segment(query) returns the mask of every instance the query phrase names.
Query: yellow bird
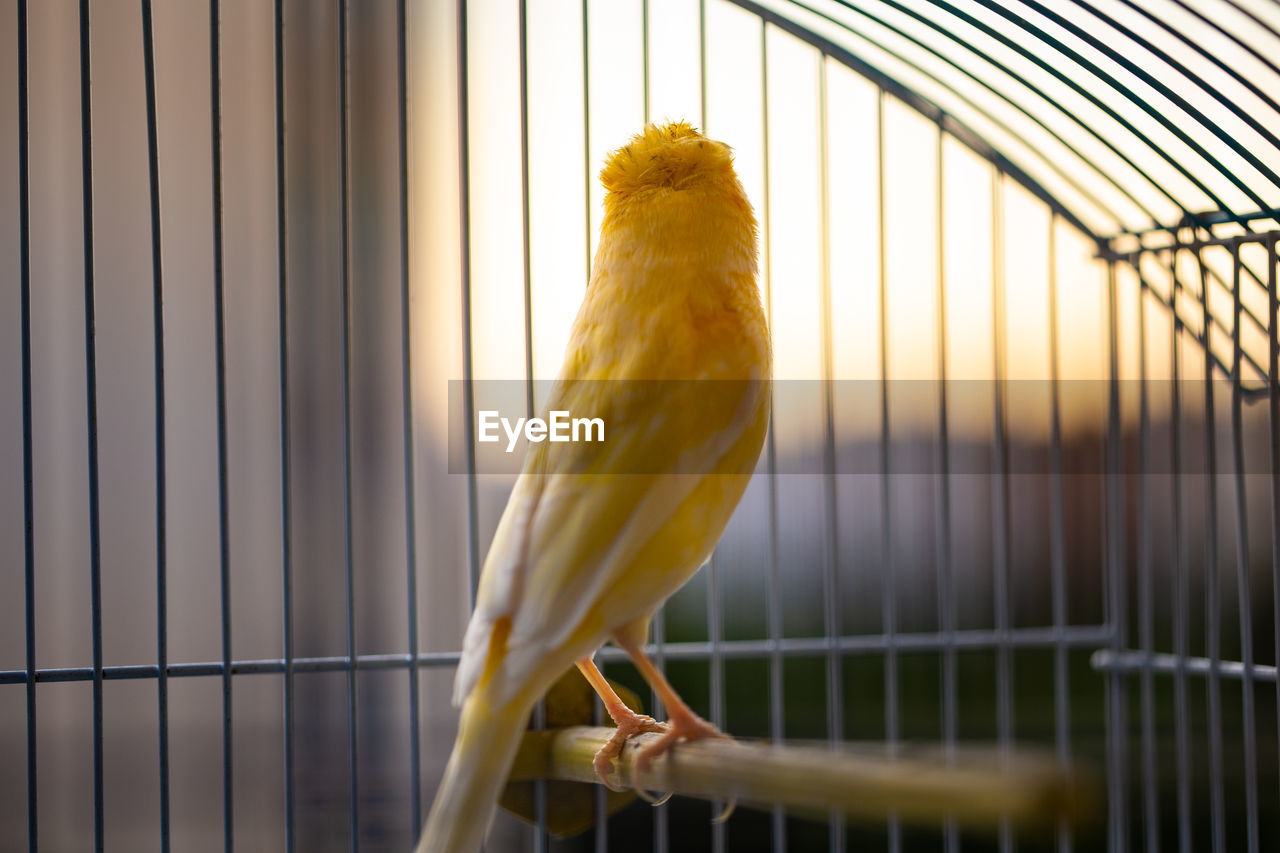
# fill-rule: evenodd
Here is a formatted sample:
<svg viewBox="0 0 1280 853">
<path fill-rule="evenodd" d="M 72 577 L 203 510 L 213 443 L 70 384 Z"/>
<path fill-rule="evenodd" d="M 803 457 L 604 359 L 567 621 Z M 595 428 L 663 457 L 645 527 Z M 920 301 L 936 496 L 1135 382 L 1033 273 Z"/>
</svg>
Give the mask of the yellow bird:
<svg viewBox="0 0 1280 853">
<path fill-rule="evenodd" d="M 757 226 L 751 206 L 733 168 L 732 150 L 680 121 L 663 126 L 649 125 L 627 145 L 611 153 L 599 177 L 607 191 L 600 241 L 591 277 L 546 409 L 604 420 L 604 442 L 533 443 L 485 560 L 474 612 L 467 630 L 453 698 L 463 708 L 456 742 L 417 849 L 419 853 L 476 853 L 483 841 L 532 708 L 554 680 L 575 662 L 597 691 L 619 729 L 594 762 L 604 782 L 628 736 L 647 730 L 665 734 L 637 758 L 641 768 L 680 740 L 721 735 L 682 701 L 643 651 L 654 611 L 708 560 L 755 468 L 767 427 L 771 378 L 771 346 L 757 282 Z M 594 652 L 609 639 L 626 651 L 669 711 L 668 724 L 634 713 L 619 700 L 592 661 Z"/>
</svg>

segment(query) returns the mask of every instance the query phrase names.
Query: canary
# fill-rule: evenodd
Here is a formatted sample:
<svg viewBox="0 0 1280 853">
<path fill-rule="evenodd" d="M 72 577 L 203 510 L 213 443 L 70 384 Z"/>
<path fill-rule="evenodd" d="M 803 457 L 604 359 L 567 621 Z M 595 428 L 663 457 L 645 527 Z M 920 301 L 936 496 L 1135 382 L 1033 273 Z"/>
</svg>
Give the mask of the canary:
<svg viewBox="0 0 1280 853">
<path fill-rule="evenodd" d="M 419 853 L 475 853 L 482 843 L 532 708 L 551 683 L 575 663 L 599 694 L 618 729 L 594 763 L 604 782 L 628 736 L 650 730 L 663 735 L 636 758 L 641 768 L 681 740 L 721 735 L 682 701 L 643 651 L 654 611 L 708 560 L 752 474 L 767 430 L 772 368 L 771 346 L 758 286 L 757 225 L 749 200 L 733 168 L 732 150 L 682 122 L 647 126 L 626 145 L 610 153 L 599 176 L 606 190 L 600 240 L 584 300 L 573 324 L 562 368 L 549 394 L 547 408 L 602 418 L 608 431 L 604 443 L 532 443 L 486 558 L 457 673 L 454 702 L 462 707 L 458 736 L 418 846 Z M 591 660 L 596 650 L 609 639 L 626 651 L 669 711 L 667 724 L 634 712 L 617 697 Z"/>
</svg>

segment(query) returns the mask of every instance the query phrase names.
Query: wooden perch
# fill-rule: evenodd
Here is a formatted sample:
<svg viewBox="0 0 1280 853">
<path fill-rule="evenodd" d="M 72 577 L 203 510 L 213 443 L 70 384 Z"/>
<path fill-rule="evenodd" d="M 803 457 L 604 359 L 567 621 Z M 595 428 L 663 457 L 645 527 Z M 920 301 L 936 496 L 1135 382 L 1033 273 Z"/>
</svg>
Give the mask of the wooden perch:
<svg viewBox="0 0 1280 853">
<path fill-rule="evenodd" d="M 725 739 L 683 743 L 653 764 L 639 781 L 647 790 L 764 807 L 779 804 L 792 813 L 824 818 L 834 810 L 854 819 L 882 819 L 895 814 L 904 822 L 935 825 L 950 817 L 963 827 L 995 828 L 1004 817 L 1020 827 L 1055 827 L 1061 818 L 1080 818 L 1092 811 L 1084 784 L 1047 757 L 1020 755 L 1003 758 L 993 749 L 960 748 L 949 758 L 938 748 L 902 746 L 891 756 L 887 748 L 849 745 L 833 750 L 826 745 L 774 745 Z M 596 783 L 592 758 L 614 731 L 608 727 L 571 726 L 527 733 L 513 768 L 511 782 L 542 779 Z M 619 761 L 619 777 L 629 781 L 635 752 L 659 735 L 647 734 L 632 738 Z"/>
</svg>

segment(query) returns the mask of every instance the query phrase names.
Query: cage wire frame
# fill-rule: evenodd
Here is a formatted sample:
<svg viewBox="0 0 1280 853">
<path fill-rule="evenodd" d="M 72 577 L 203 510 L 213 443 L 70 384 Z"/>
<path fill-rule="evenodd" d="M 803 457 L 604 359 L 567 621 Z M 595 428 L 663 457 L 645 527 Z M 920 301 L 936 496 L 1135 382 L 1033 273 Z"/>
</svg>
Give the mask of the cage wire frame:
<svg viewBox="0 0 1280 853">
<path fill-rule="evenodd" d="M 1073 756 L 1067 652 L 1094 649 L 1093 665 L 1106 675 L 1107 844 L 1113 850 L 1162 848 L 1154 684 L 1157 678 L 1172 678 L 1175 696 L 1177 847 L 1193 850 L 1191 692 L 1202 678 L 1208 711 L 1212 849 L 1227 850 L 1222 681 L 1239 681 L 1243 694 L 1245 849 L 1260 850 L 1256 693 L 1274 682 L 1280 699 L 1276 667 L 1255 663 L 1242 406 L 1265 399 L 1269 423 L 1273 621 L 1280 660 L 1280 382 L 1277 381 L 1277 174 L 1280 140 L 1273 124 L 1248 109 L 1258 102 L 1280 115 L 1266 83 L 1253 81 L 1185 32 L 1135 2 L 1120 3 L 1190 49 L 1250 96 L 1237 98 L 1088 0 L 1073 0 L 1070 15 L 1035 0 L 870 4 L 717 0 L 757 16 L 760 25 L 765 195 L 762 290 L 770 307 L 768 32 L 784 31 L 818 52 L 824 327 L 820 330 L 826 378 L 832 373 L 826 62 L 833 61 L 860 74 L 876 86 L 881 258 L 885 255 L 884 101 L 893 97 L 937 125 L 938 470 L 936 481 L 938 629 L 935 633 L 899 632 L 889 531 L 889 396 L 880 397 L 884 630 L 879 634 L 844 635 L 837 603 L 836 525 L 840 514 L 830 476 L 825 490 L 828 542 L 823 567 L 824 637 L 783 637 L 779 600 L 777 449 L 771 431 L 763 460 L 770 488 L 768 638 L 731 641 L 723 637 L 719 566 L 708 565 L 708 642 L 665 643 L 662 613 L 655 620 L 651 651 L 664 667 L 670 661 L 709 661 L 712 722 L 724 724 L 724 662 L 749 658 L 769 661 L 769 731 L 776 741 L 784 732 L 783 661 L 816 656 L 825 662 L 828 705 L 824 708 L 830 740 L 842 739 L 841 661 L 850 654 L 882 655 L 885 732 L 891 748 L 899 739 L 898 657 L 915 649 L 941 654 L 942 741 L 949 750 L 958 744 L 957 652 L 987 648 L 997 654 L 997 741 L 1004 751 L 1015 747 L 1011 659 L 1014 650 L 1051 648 L 1054 654 L 1054 750 L 1068 766 Z M 38 849 L 38 684 L 91 682 L 95 850 L 104 850 L 104 681 L 155 680 L 158 702 L 161 849 L 170 849 L 168 679 L 216 677 L 221 685 L 223 830 L 227 850 L 233 849 L 232 697 L 237 675 L 282 676 L 286 850 L 296 846 L 295 680 L 301 673 L 344 673 L 347 681 L 350 849 L 360 847 L 357 683 L 362 671 L 403 670 L 409 682 L 411 813 L 405 817 L 415 835 L 423 820 L 419 675 L 422 667 L 452 668 L 459 654 L 420 652 L 411 384 L 406 0 L 397 0 L 401 392 L 408 646 L 402 654 L 359 654 L 352 550 L 349 3 L 337 0 L 346 655 L 298 657 L 293 635 L 287 251 L 278 251 L 283 658 L 232 659 L 229 573 L 223 221 L 220 0 L 209 0 L 221 660 L 172 661 L 167 650 L 164 288 L 152 0 L 140 0 L 146 97 L 154 324 L 157 598 L 156 662 L 104 666 L 94 298 L 94 123 L 90 95 L 91 4 L 79 0 L 92 665 L 55 669 L 37 667 L 34 533 L 28 0 L 17 0 L 19 266 L 23 446 L 25 669 L 0 672 L 0 685 L 26 685 L 27 848 Z M 995 628 L 963 630 L 955 625 L 950 511 L 942 146 L 951 137 L 992 165 Z M 1015 182 L 1049 209 L 1051 626 L 1015 627 L 1010 620 L 1001 186 Z M 1067 610 L 1055 237 L 1060 221 L 1087 236 L 1106 268 L 1108 401 L 1107 410 L 1105 620 L 1097 625 L 1070 625 Z M 1132 278 L 1140 292 L 1139 472 L 1148 471 L 1152 419 L 1147 393 L 1147 313 L 1154 303 L 1168 324 L 1173 342 L 1174 654 L 1158 653 L 1151 563 L 1152 508 L 1144 477 L 1133 478 L 1123 445 L 1118 290 Z M 1204 656 L 1191 656 L 1189 582 L 1194 563 L 1177 531 L 1183 515 L 1180 391 L 1184 345 L 1201 350 L 1206 412 L 1204 450 L 1208 467 Z M 1241 660 L 1223 660 L 1215 378 L 1227 378 Z M 465 409 L 472 409 L 467 0 L 456 0 L 457 142 Z M 532 376 L 527 0 L 518 0 L 526 376 Z M 1275 76 L 1280 70 L 1269 56 L 1280 32 L 1239 0 L 1217 0 L 1218 9 L 1251 22 L 1250 36 L 1181 1 L 1169 0 L 1183 14 L 1222 36 Z M 285 246 L 289 226 L 285 186 L 284 0 L 274 0 L 273 28 L 277 242 Z M 479 578 L 481 548 L 472 424 L 467 420 L 469 575 L 472 592 Z M 1262 140 L 1249 147 L 1165 81 L 1186 81 L 1220 104 Z M 952 99 L 947 108 L 907 85 L 863 52 L 869 44 Z M 1075 111 L 1019 69 L 1031 65 L 1077 95 L 1108 122 Z M 1132 211 L 1117 211 L 1044 148 L 1067 152 Z M 1056 128 L 1066 120 L 1125 166 L 1111 174 Z M 583 130 L 589 136 L 588 54 L 590 2 L 582 0 Z M 1180 195 L 1144 168 L 1145 156 L 1172 168 L 1194 192 Z M 885 266 L 879 272 L 881 382 L 888 382 Z M 706 0 L 700 0 L 700 99 L 706 118 Z M 830 382 L 823 403 L 825 460 L 836 456 Z M 666 808 L 655 809 L 655 850 L 672 850 Z M 1249 352 L 1242 341 L 1242 324 L 1266 334 L 1267 356 Z M 645 113 L 648 114 L 649 5 L 642 0 Z M 787 849 L 785 814 L 775 809 L 771 822 L 773 850 Z M 1244 303 L 1244 286 L 1269 294 L 1265 319 Z M 1255 244 L 1265 252 L 1265 273 L 1241 261 L 1241 248 Z M 973 86 L 1010 111 L 995 114 L 956 83 Z M 975 126 L 995 128 L 1023 154 L 1006 153 Z M 597 850 L 608 848 L 603 796 L 597 800 Z M 845 849 L 844 822 L 830 818 L 830 850 Z M 1229 318 L 1212 311 L 1210 292 L 1232 297 Z M 1216 251 L 1230 256 L 1229 281 L 1204 256 Z M 1138 517 L 1136 545 L 1125 541 L 1127 505 Z M 1042 183 L 1046 175 L 1075 194 L 1070 205 Z M 902 827 L 891 817 L 887 846 L 903 849 Z M 1073 850 L 1073 828 L 1064 821 L 1055 843 Z M 945 850 L 959 849 L 954 823 L 944 826 Z M 712 829 L 713 850 L 726 850 L 726 828 Z M 1140 112 L 1162 129 L 1157 133 L 1115 103 Z M 548 850 L 545 824 L 534 835 L 534 850 Z M 1145 199 L 1156 194 L 1163 209 L 1177 209 L 1172 222 Z M 1129 737 L 1140 740 L 1138 768 L 1131 767 Z M 1002 826 L 998 846 L 1011 850 L 1014 832 Z M 588 210 L 593 162 L 584 163 Z M 1196 273 L 1190 281 L 1178 265 L 1190 258 Z M 1125 45 L 1157 63 L 1135 62 Z M 539 786 L 538 811 L 545 816 L 545 791 Z M 620 660 L 616 649 L 601 652 L 604 661 Z M 1130 691 L 1138 687 L 1137 727 Z M 1143 95 L 1154 90 L 1171 109 Z"/>
</svg>

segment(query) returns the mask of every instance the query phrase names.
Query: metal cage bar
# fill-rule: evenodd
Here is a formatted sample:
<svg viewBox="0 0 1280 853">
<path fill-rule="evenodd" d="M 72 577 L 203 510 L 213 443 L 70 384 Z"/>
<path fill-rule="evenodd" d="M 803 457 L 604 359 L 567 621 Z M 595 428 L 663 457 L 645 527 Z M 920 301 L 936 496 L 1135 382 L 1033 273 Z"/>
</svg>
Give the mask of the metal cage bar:
<svg viewBox="0 0 1280 853">
<path fill-rule="evenodd" d="M 894 648 L 900 652 L 936 653 L 949 649 L 991 649 L 1006 640 L 1011 648 L 1052 648 L 1055 642 L 1085 648 L 1098 645 L 1111 635 L 1105 625 L 1070 625 L 1060 632 L 1051 627 L 1012 627 L 1002 632 L 990 629 L 957 629 L 951 632 L 904 632 L 848 635 L 837 637 L 781 637 L 775 639 L 721 640 L 718 644 L 725 661 L 767 658 L 779 651 L 785 659 L 800 657 L 824 657 L 833 649 L 844 655 L 880 654 Z M 339 656 L 236 660 L 229 666 L 232 675 L 269 675 L 289 672 L 345 672 L 351 661 L 346 655 Z M 461 652 L 420 652 L 415 659 L 405 654 L 360 654 L 356 665 L 368 671 L 407 668 L 445 668 L 456 666 Z M 92 681 L 95 677 L 94 666 L 37 669 L 34 683 L 66 683 Z M 712 646 L 709 641 L 666 642 L 664 652 L 669 660 L 686 661 L 708 659 Z M 105 666 L 100 669 L 106 682 L 158 678 L 157 666 L 151 664 Z M 225 668 L 221 661 L 169 663 L 168 676 L 181 678 L 222 676 Z M 0 685 L 28 683 L 26 669 L 0 670 Z M 615 662 L 627 659 L 619 649 L 605 648 L 598 653 L 602 661 Z M 657 648 L 651 643 L 645 651 L 656 654 Z M 1267 670 L 1258 670 L 1259 677 L 1266 677 Z"/>
<path fill-rule="evenodd" d="M 1142 725 L 1141 740 L 1144 832 L 1147 850 L 1153 853 L 1159 849 L 1159 811 L 1157 785 L 1156 735 L 1154 728 L 1154 685 L 1151 670 L 1143 669 L 1140 682 Z M 1139 646 L 1146 655 L 1154 653 L 1154 620 L 1150 513 L 1148 480 L 1145 476 L 1138 479 L 1138 547 L 1137 564 Z M 1129 261 L 1138 278 L 1138 347 L 1140 392 L 1139 407 L 1139 471 L 1150 471 L 1150 413 L 1148 389 L 1147 336 L 1147 303 L 1149 288 L 1138 267 L 1139 262 L 1136 256 Z"/>
<path fill-rule="evenodd" d="M 457 46 L 459 202 L 461 280 L 463 372 L 463 406 L 466 411 L 472 411 L 474 396 L 472 324 L 470 174 L 470 136 L 468 83 L 467 0 L 456 0 Z M 480 564 L 480 549 L 478 527 L 478 504 L 473 426 L 468 419 L 465 426 L 467 449 L 467 483 L 469 576 L 472 607 L 479 582 Z"/>
<path fill-rule="evenodd" d="M 1107 320 L 1108 399 L 1107 466 L 1105 512 L 1105 557 L 1108 569 L 1105 596 L 1107 619 L 1111 629 L 1110 647 L 1117 651 L 1125 645 L 1123 546 L 1121 539 L 1122 500 L 1119 474 L 1121 470 L 1120 426 L 1118 309 L 1115 260 L 1108 260 L 1106 271 L 1106 312 Z M 1127 781 L 1125 730 L 1126 685 L 1122 675 L 1112 673 L 1107 683 L 1107 741 L 1108 813 L 1111 848 L 1124 849 L 1126 843 Z"/>
<path fill-rule="evenodd" d="M 1057 216 L 1049 217 L 1047 293 L 1049 304 L 1050 441 L 1050 512 L 1052 619 L 1057 639 L 1054 645 L 1054 687 L 1055 749 L 1058 760 L 1064 767 L 1071 767 L 1071 752 L 1068 659 L 1068 647 L 1064 640 L 1068 618 L 1066 576 L 1067 562 L 1064 512 L 1062 426 L 1060 388 L 1057 250 Z M 1061 820 L 1058 829 L 1058 846 L 1060 853 L 1069 853 L 1073 846 L 1072 828 L 1069 821 Z"/>
<path fill-rule="evenodd" d="M 1240 289 L 1241 262 L 1238 243 L 1232 243 L 1234 308 L 1233 337 L 1234 357 L 1232 379 L 1231 424 L 1234 471 L 1238 597 L 1241 641 L 1245 780 L 1247 839 L 1248 851 L 1255 853 L 1259 848 L 1256 731 L 1254 717 L 1254 668 L 1252 637 L 1252 615 L 1249 572 L 1248 504 L 1246 495 L 1245 480 L 1241 372 L 1242 353 L 1240 335 L 1242 308 Z"/>
<path fill-rule="evenodd" d="M 536 415 L 534 388 L 532 301 L 532 281 L 530 255 L 529 148 L 528 83 L 527 0 L 520 0 L 518 11 L 518 36 L 519 48 L 521 198 L 524 346 L 525 391 L 527 416 L 532 417 Z M 535 812 L 534 847 L 535 853 L 544 853 L 551 843 L 546 829 L 547 813 L 547 788 L 544 780 L 536 780 L 535 785 Z M 532 722 L 533 728 L 544 728 L 546 716 L 545 702 L 539 701 L 534 710 Z M 416 820 L 414 832 L 421 821 Z"/>
<path fill-rule="evenodd" d="M 410 325 L 409 315 L 410 297 L 408 161 L 408 80 L 406 38 L 406 0 L 396 0 L 396 72 L 399 89 L 397 106 L 399 235 L 400 239 L 400 337 L 402 428 L 403 439 L 406 560 L 407 637 L 409 658 L 415 661 L 419 652 L 418 619 L 416 504 Z M 421 741 L 421 700 L 418 667 L 408 667 L 410 774 L 410 832 L 416 834 L 422 823 Z"/>
<path fill-rule="evenodd" d="M 1211 661 L 1206 682 L 1208 710 L 1209 752 L 1213 830 L 1213 848 L 1218 853 L 1225 851 L 1225 794 L 1223 790 L 1223 758 L 1221 690 L 1217 665 L 1220 659 L 1220 631 L 1219 620 L 1220 570 L 1218 564 L 1218 507 L 1215 410 L 1215 398 L 1213 384 L 1213 361 L 1210 350 L 1210 310 L 1207 295 L 1208 284 L 1202 249 L 1196 249 L 1195 254 L 1200 283 L 1200 300 L 1203 313 L 1203 326 L 1206 331 L 1201 340 L 1204 351 L 1203 368 L 1204 392 L 1204 446 L 1206 470 L 1205 607 L 1206 657 Z"/>
<path fill-rule="evenodd" d="M 17 8 L 19 237 L 19 291 L 22 416 L 24 591 L 25 701 L 27 804 L 27 832 L 29 850 L 37 850 L 39 837 L 37 703 L 35 684 L 36 662 L 34 491 L 32 392 L 30 134 L 28 27 L 28 5 L 26 0 L 19 0 Z"/>
<path fill-rule="evenodd" d="M 1004 176 L 998 169 L 992 169 L 991 193 L 992 327 L 992 359 L 994 383 L 992 500 L 993 600 L 994 628 L 1001 641 L 996 645 L 996 717 L 997 737 L 1002 757 L 1009 757 L 1013 747 L 1014 706 L 1012 676 L 1008 638 L 1010 627 L 1010 540 L 1007 415 L 1006 384 L 1007 371 L 1006 348 Z M 999 830 L 999 842 L 1002 853 L 1007 853 L 1013 849 L 1013 828 L 1007 819 L 1002 819 Z"/>
<path fill-rule="evenodd" d="M 880 546 L 882 597 L 881 606 L 884 633 L 888 641 L 884 661 L 885 695 L 884 715 L 886 740 L 891 751 L 896 748 L 899 735 L 899 703 L 896 583 L 891 533 L 892 515 L 890 480 L 890 440 L 888 283 L 886 257 L 886 177 L 884 88 L 876 87 L 877 169 L 877 235 L 880 263 L 878 273 L 878 310 L 880 393 L 880 422 L 879 426 L 881 535 Z M 889 847 L 895 853 L 901 848 L 901 828 L 897 815 L 891 815 L 889 821 Z"/>
<path fill-rule="evenodd" d="M 955 634 L 956 612 L 952 552 L 950 448 L 947 383 L 948 375 L 947 309 L 945 255 L 945 131 L 939 124 L 935 153 L 937 164 L 935 195 L 937 335 L 938 407 L 938 422 L 936 495 L 936 570 L 938 621 L 940 634 L 951 636 Z M 957 706 L 957 663 L 955 648 L 950 646 L 941 654 L 942 740 L 948 755 L 953 755 L 957 744 L 958 717 Z M 959 829 L 954 816 L 949 816 L 943 826 L 945 849 L 950 853 L 957 853 L 960 845 Z"/>
<path fill-rule="evenodd" d="M 284 742 L 285 831 L 286 851 L 294 853 L 297 841 L 296 752 L 295 736 L 296 708 L 293 578 L 291 434 L 288 332 L 288 272 L 287 185 L 285 123 L 284 13 L 282 0 L 276 0 L 273 19 L 274 111 L 276 189 L 277 289 L 277 333 L 279 381 L 281 474 L 281 579 L 282 583 Z"/>
<path fill-rule="evenodd" d="M 834 370 L 832 319 L 830 200 L 828 196 L 828 95 L 826 58 L 819 55 L 817 65 L 818 172 L 820 177 L 818 199 L 820 278 L 819 297 L 822 326 L 820 330 L 821 372 L 824 381 L 821 407 L 824 468 L 834 471 L 836 467 L 834 405 L 832 397 Z M 839 593 L 838 509 L 835 478 L 830 476 L 823 482 L 824 552 L 822 564 L 823 614 L 824 633 L 828 636 L 840 636 Z M 843 683 L 840 657 L 833 649 L 825 658 L 827 736 L 833 747 L 843 740 Z M 829 821 L 830 833 L 829 844 L 832 851 L 843 850 L 845 829 L 843 816 L 833 813 Z"/>
<path fill-rule="evenodd" d="M 353 853 L 358 853 L 360 836 L 358 722 L 357 694 L 359 665 L 356 649 L 356 621 L 352 511 L 351 394 L 352 320 L 351 201 L 349 127 L 350 123 L 348 13 L 347 0 L 337 0 L 338 131 L 340 186 L 339 224 L 341 269 L 340 282 L 340 314 L 343 510 L 344 567 L 347 653 L 350 663 L 347 672 L 347 719 L 348 803 L 350 826 L 350 847 Z"/>
<path fill-rule="evenodd" d="M 90 13 L 88 0 L 81 0 L 79 7 L 80 97 L 84 282 L 84 322 L 86 373 L 86 428 L 88 444 L 90 555 L 90 585 L 93 691 L 93 746 L 94 836 L 95 851 L 105 849 L 104 806 L 104 754 L 101 547 L 99 466 L 96 325 L 94 263 L 93 184 Z"/>
<path fill-rule="evenodd" d="M 1182 505 L 1182 480 L 1180 474 L 1182 459 L 1182 418 L 1180 384 L 1182 334 L 1185 328 L 1177 311 L 1177 298 L 1181 289 L 1177 268 L 1177 243 L 1170 255 L 1172 350 L 1170 358 L 1172 375 L 1171 392 L 1171 428 L 1173 488 L 1172 493 L 1175 570 L 1173 613 L 1173 644 L 1179 665 L 1175 673 L 1175 706 L 1176 752 L 1178 771 L 1179 836 L 1180 850 L 1191 850 L 1191 798 L 1190 716 L 1185 663 L 1189 645 L 1189 603 L 1188 556 L 1184 549 Z"/>
<path fill-rule="evenodd" d="M 151 0 L 141 0 L 141 10 L 144 63 L 153 290 L 154 426 L 155 434 L 157 654 L 157 698 L 161 836 L 163 849 L 168 850 L 170 833 L 169 746 L 169 700 L 167 676 L 168 648 L 167 628 L 166 453 L 163 284 L 159 160 L 156 103 L 155 39 Z M 219 453 L 219 511 L 222 576 L 225 582 L 227 568 L 226 549 L 225 419 L 220 392 L 218 413 Z M 215 262 L 216 322 L 221 332 L 221 259 Z M 220 257 L 221 241 L 220 222 L 215 218 L 214 240 Z M 222 354 L 219 346 L 215 370 L 222 390 Z M 230 771 L 224 775 L 224 797 L 230 802 Z M 224 736 L 229 750 L 230 718 L 229 713 L 225 717 Z M 215 155 L 213 168 L 216 187 L 220 165 Z M 224 691 L 230 692 L 230 677 L 224 675 Z M 225 767 L 230 767 L 230 751 L 224 753 Z M 216 118 L 218 104 L 215 93 L 212 103 Z M 215 209 L 221 201 L 215 189 Z M 225 657 L 229 657 L 229 647 L 224 647 Z"/>
<path fill-rule="evenodd" d="M 1269 357 L 1268 390 L 1270 489 L 1272 544 L 1271 567 L 1273 619 L 1274 625 L 1274 659 L 1280 665 L 1280 563 L 1280 362 L 1280 335 L 1277 324 L 1280 320 L 1280 300 L 1277 288 L 1277 270 L 1280 266 L 1280 259 L 1277 255 L 1277 235 L 1273 233 L 1267 242 L 1268 262 L 1268 303 Z M 1280 679 L 1276 679 L 1277 727 L 1280 731 Z"/>
<path fill-rule="evenodd" d="M 782 648 L 782 628 L 778 506 L 776 433 L 774 416 L 774 399 L 770 398 L 770 425 L 767 432 L 765 450 L 768 491 L 768 569 L 766 613 L 767 631 L 769 640 L 769 727 L 771 740 L 781 742 L 785 731 L 785 705 L 783 699 L 784 675 Z M 772 328 L 774 313 L 774 299 L 771 270 L 771 242 L 770 171 L 768 75 L 768 23 L 762 19 L 760 25 L 761 87 L 761 138 L 763 178 L 763 209 L 761 213 L 761 289 L 767 320 Z M 777 853 L 785 850 L 787 842 L 785 812 L 776 805 L 771 812 L 772 849 Z M 1280 631 L 1277 642 L 1280 647 Z"/>
</svg>

